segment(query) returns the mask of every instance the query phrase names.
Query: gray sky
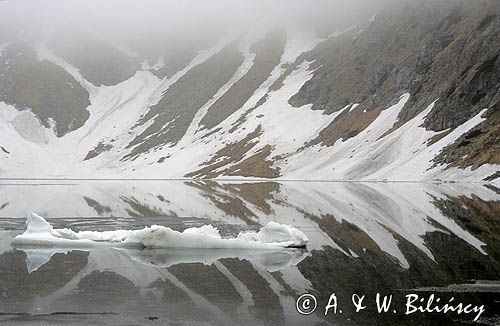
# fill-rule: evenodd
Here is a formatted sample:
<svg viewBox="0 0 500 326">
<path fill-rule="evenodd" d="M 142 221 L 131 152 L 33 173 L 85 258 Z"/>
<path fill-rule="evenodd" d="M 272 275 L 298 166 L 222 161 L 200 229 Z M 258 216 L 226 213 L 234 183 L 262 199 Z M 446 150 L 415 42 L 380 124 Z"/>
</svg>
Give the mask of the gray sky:
<svg viewBox="0 0 500 326">
<path fill-rule="evenodd" d="M 227 34 L 237 35 L 257 29 L 261 32 L 277 27 L 285 27 L 310 31 L 314 30 L 319 36 L 324 37 L 360 22 L 365 22 L 385 4 L 404 0 L 4 0 L 0 2 L 0 43 L 18 38 L 31 42 L 47 41 L 50 47 L 59 51 L 81 52 L 81 46 L 95 40 L 104 40 L 141 57 L 153 60 L 158 57 L 175 53 L 182 55 L 213 46 L 216 41 Z"/>
<path fill-rule="evenodd" d="M 78 33 L 96 33 L 104 37 L 131 37 L 148 35 L 154 38 L 155 34 L 186 36 L 215 31 L 219 32 L 230 29 L 252 29 L 260 26 L 293 25 L 302 28 L 345 25 L 361 17 L 368 15 L 382 2 L 388 0 L 211 0 L 44 0 L 5 0 L 0 3 L 0 27 L 17 34 L 22 33 L 29 35 L 47 35 L 55 32 Z"/>
</svg>

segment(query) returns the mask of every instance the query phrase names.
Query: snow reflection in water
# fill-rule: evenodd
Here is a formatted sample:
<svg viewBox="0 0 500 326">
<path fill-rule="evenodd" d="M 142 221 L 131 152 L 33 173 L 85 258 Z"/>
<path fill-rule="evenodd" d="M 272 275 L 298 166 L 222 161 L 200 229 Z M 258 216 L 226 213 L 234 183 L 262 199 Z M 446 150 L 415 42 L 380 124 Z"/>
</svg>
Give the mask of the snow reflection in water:
<svg viewBox="0 0 500 326">
<path fill-rule="evenodd" d="M 462 284 L 473 280 L 499 280 L 498 219 L 500 215 L 500 195 L 494 186 L 454 184 L 267 182 L 197 182 L 111 181 L 105 182 L 76 181 L 55 185 L 0 185 L 0 225 L 15 231 L 1 231 L 0 252 L 1 312 L 50 313 L 56 311 L 87 312 L 112 312 L 129 316 L 142 316 L 136 323 L 144 323 L 143 317 L 152 315 L 164 320 L 194 322 L 207 319 L 216 324 L 240 323 L 255 324 L 314 323 L 322 320 L 321 312 L 307 318 L 295 313 L 295 299 L 300 293 L 313 292 L 324 302 L 333 290 L 341 297 L 349 298 L 354 291 L 370 295 L 382 290 L 397 293 L 405 289 L 446 287 L 451 284 Z M 309 251 L 246 252 L 238 251 L 157 250 L 151 251 L 106 249 L 69 251 L 34 248 L 11 249 L 12 236 L 24 230 L 24 216 L 29 209 L 51 217 L 50 221 L 56 228 L 69 227 L 79 230 L 139 229 L 147 225 L 158 224 L 181 230 L 189 227 L 213 224 L 226 236 L 235 235 L 244 230 L 256 230 L 270 221 L 293 225 L 310 238 Z M 328 316 L 328 320 L 342 323 L 355 317 L 361 325 L 378 320 L 385 322 L 396 317 L 382 316 L 368 310 L 363 316 L 346 310 L 343 316 Z M 490 304 L 496 302 L 489 292 L 480 294 L 465 292 L 463 299 Z M 418 322 L 425 322 L 433 316 L 422 316 Z M 494 313 L 494 306 L 486 310 Z"/>
</svg>

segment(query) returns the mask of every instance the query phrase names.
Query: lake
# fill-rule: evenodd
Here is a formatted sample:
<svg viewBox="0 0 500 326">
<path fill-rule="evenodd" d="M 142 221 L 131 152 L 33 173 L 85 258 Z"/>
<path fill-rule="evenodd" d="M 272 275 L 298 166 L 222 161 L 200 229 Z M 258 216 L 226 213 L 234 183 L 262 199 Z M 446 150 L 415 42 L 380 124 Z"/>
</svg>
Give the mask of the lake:
<svg viewBox="0 0 500 326">
<path fill-rule="evenodd" d="M 492 185 L 451 183 L 365 183 L 355 182 L 185 181 L 1 180 L 0 185 L 0 323 L 42 325 L 63 322 L 82 325 L 192 324 L 239 325 L 319 325 L 323 324 L 364 325 L 394 323 L 403 324 L 469 324 L 477 314 L 437 313 L 406 313 L 407 294 L 417 294 L 425 303 L 432 294 L 442 301 L 485 307 L 477 322 L 494 325 L 500 321 L 500 190 Z M 241 231 L 256 230 L 270 221 L 293 225 L 309 237 L 308 249 L 264 250 L 237 250 L 125 249 L 121 248 L 67 249 L 11 246 L 12 239 L 25 229 L 25 216 L 30 211 L 40 214 L 56 227 L 77 230 L 98 230 L 137 229 L 154 224 L 167 226 L 176 230 L 209 224 L 217 226 L 223 236 L 234 236 Z M 295 300 L 304 293 L 315 295 L 318 308 L 310 314 L 299 314 Z M 375 300 L 377 293 L 383 296 L 393 295 L 389 312 L 378 312 Z M 352 302 L 353 294 L 364 298 L 365 308 L 357 312 Z M 338 311 L 330 309 L 325 317 L 325 308 L 333 293 L 338 301 Z"/>
</svg>

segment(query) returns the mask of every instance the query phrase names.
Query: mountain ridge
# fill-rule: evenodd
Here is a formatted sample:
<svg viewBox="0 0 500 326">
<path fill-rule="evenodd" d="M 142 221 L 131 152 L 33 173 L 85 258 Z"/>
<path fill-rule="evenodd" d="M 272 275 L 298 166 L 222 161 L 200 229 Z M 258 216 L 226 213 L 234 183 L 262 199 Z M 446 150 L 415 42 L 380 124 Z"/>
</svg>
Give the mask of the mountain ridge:
<svg viewBox="0 0 500 326">
<path fill-rule="evenodd" d="M 74 96 L 51 90 L 49 86 L 71 77 L 69 90 L 80 89 L 88 93 L 89 105 L 84 105 L 64 127 L 61 113 L 24 107 L 20 97 L 0 103 L 0 146 L 5 149 L 0 155 L 0 177 L 165 178 L 251 178 L 274 179 L 427 181 L 432 180 L 497 182 L 500 158 L 499 98 L 500 62 L 496 45 L 500 45 L 500 8 L 494 1 L 485 0 L 473 4 L 465 0 L 450 4 L 425 2 L 423 6 L 405 5 L 395 11 L 382 11 L 363 24 L 320 38 L 313 33 L 288 29 L 284 33 L 268 31 L 259 35 L 222 39 L 207 50 L 200 51 L 181 69 L 163 76 L 157 73 L 169 65 L 168 55 L 151 60 L 116 48 L 105 46 L 95 51 L 104 51 L 103 62 L 118 55 L 122 56 L 106 74 L 105 82 L 89 81 L 85 76 L 97 68 L 85 67 L 93 62 L 72 59 L 51 46 L 51 42 L 31 46 L 38 56 L 26 59 L 34 67 L 51 64 L 51 70 L 64 70 L 65 78 L 54 73 L 36 88 L 24 90 L 29 94 L 43 93 L 60 94 L 63 101 L 74 100 Z M 15 40 L 1 46 L 0 59 L 5 63 L 13 59 Z M 16 82 L 16 73 L 0 77 L 5 83 Z M 119 77 L 130 73 L 130 66 L 136 71 L 130 78 Z M 0 91 L 0 99 L 8 95 L 5 88 Z M 174 56 L 174 65 L 182 62 Z M 29 78 L 42 79 L 28 73 Z"/>
</svg>

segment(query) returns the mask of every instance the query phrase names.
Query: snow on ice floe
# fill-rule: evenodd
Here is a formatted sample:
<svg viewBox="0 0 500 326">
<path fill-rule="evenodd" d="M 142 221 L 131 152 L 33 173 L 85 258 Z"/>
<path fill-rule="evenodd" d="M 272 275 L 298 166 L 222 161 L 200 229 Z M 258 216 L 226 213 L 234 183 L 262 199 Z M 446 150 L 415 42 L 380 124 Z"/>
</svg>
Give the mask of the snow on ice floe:
<svg viewBox="0 0 500 326">
<path fill-rule="evenodd" d="M 42 217 L 34 213 L 29 213 L 26 220 L 27 228 L 23 234 L 16 236 L 13 243 L 17 245 L 26 245 L 50 247 L 84 247 L 105 246 L 158 248 L 220 249 L 272 249 L 305 247 L 308 241 L 307 235 L 291 226 L 270 222 L 257 232 L 240 232 L 236 238 L 222 238 L 216 228 L 211 225 L 189 228 L 181 232 L 163 226 L 155 225 L 139 230 L 93 231 L 86 231 L 76 232 L 70 229 L 55 229 Z"/>
</svg>

